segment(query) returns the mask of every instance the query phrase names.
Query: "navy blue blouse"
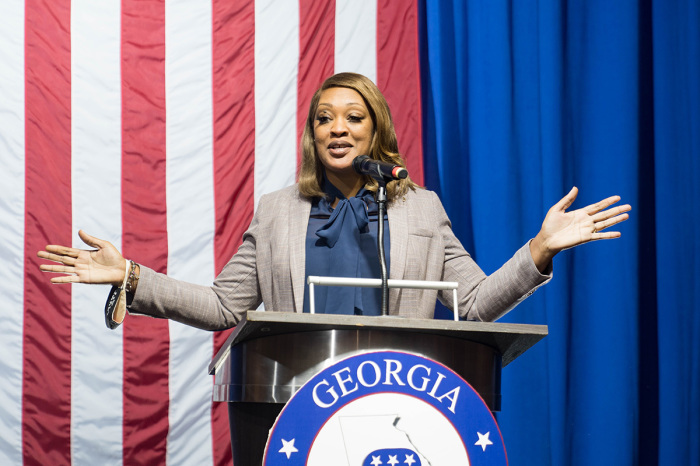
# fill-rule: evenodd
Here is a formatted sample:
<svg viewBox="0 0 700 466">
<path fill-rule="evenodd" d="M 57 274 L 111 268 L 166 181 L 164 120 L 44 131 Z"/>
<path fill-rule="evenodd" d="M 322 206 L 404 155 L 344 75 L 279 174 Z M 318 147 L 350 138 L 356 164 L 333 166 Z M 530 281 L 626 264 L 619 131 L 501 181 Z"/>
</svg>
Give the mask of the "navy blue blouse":
<svg viewBox="0 0 700 466">
<path fill-rule="evenodd" d="M 354 198 L 348 199 L 331 183 L 325 178 L 323 190 L 328 194 L 327 198 L 315 199 L 312 203 L 306 238 L 306 276 L 322 276 L 364 278 L 381 278 L 381 271 L 378 258 L 377 244 L 378 208 L 372 193 L 363 187 Z M 381 288 L 341 287 L 315 286 L 315 313 L 358 315 L 381 315 Z M 384 245 L 388 268 L 389 266 L 390 244 L 387 214 L 384 214 Z M 304 312 L 309 313 L 309 287 L 305 282 Z M 334 210 L 331 205 L 335 198 L 340 199 Z"/>
</svg>

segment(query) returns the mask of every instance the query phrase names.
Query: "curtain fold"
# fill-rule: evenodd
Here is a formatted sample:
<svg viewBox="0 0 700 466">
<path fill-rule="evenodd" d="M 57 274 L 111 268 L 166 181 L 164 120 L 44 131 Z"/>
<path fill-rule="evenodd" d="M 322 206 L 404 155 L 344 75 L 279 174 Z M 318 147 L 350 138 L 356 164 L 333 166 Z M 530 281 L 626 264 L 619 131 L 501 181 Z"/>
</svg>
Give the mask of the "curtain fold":
<svg viewBox="0 0 700 466">
<path fill-rule="evenodd" d="M 653 68 L 655 175 L 655 223 L 644 225 L 656 233 L 659 383 L 659 456 L 664 464 L 700 464 L 700 459 L 700 296 L 700 220 L 697 215 L 700 210 L 700 57 L 700 6 L 696 0 L 665 2 L 655 0 L 653 4 Z"/>
<path fill-rule="evenodd" d="M 443 2 L 421 1 L 421 45 L 426 185 L 440 194 L 458 236 L 488 274 L 496 270 L 517 248 L 536 234 L 548 209 L 576 184 L 581 192 L 572 208 L 579 208 L 616 193 L 633 206 L 630 220 L 619 226 L 623 238 L 585 245 L 557 256 L 554 263 L 555 280 L 505 317 L 502 321 L 549 325 L 549 336 L 503 371 L 503 409 L 498 418 L 512 464 L 654 464 L 698 464 L 700 430 L 700 300 L 696 289 L 700 280 L 699 222 L 700 128 L 700 12 L 697 2 L 533 2 L 452 0 Z"/>
</svg>

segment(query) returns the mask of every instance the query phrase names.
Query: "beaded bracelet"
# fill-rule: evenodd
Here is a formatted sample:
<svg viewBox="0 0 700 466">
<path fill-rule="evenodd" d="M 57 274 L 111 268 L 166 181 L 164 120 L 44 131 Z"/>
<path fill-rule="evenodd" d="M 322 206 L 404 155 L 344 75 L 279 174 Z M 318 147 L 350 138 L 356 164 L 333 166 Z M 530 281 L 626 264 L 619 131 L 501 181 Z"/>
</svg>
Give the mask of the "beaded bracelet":
<svg viewBox="0 0 700 466">
<path fill-rule="evenodd" d="M 139 276 L 135 272 L 137 264 L 133 261 L 130 261 L 131 263 L 130 271 L 128 276 L 128 280 L 126 280 L 125 291 L 128 293 L 133 294 L 135 291 L 138 285 Z"/>
</svg>

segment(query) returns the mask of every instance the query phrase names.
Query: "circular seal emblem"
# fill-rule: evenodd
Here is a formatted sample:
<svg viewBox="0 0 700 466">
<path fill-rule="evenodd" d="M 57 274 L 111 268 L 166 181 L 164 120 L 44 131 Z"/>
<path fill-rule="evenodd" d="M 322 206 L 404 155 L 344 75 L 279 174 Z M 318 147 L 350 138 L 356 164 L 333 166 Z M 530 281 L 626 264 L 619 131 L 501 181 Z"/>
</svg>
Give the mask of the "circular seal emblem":
<svg viewBox="0 0 700 466">
<path fill-rule="evenodd" d="M 265 451 L 263 465 L 299 465 L 322 466 L 332 465 L 403 466 L 476 465 L 480 466 L 507 465 L 507 458 L 501 434 L 491 412 L 476 391 L 458 375 L 442 364 L 419 355 L 390 351 L 379 351 L 354 355 L 319 372 L 297 391 L 281 412 L 270 432 Z"/>
</svg>

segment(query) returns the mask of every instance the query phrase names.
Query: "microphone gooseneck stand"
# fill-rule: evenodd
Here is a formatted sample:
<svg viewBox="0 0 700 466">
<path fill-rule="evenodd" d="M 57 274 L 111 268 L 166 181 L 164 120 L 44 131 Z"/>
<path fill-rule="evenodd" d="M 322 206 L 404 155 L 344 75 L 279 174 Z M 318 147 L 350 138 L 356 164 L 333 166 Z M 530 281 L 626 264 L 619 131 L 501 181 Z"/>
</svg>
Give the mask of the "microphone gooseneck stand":
<svg viewBox="0 0 700 466">
<path fill-rule="evenodd" d="M 381 270 L 381 287 L 382 291 L 381 308 L 381 316 L 389 316 L 388 307 L 388 301 L 389 295 L 387 266 L 384 247 L 384 217 L 386 210 L 386 202 L 387 198 L 386 189 L 386 183 L 382 176 L 381 181 L 377 179 L 379 186 L 376 195 L 376 200 L 378 207 L 378 234 L 377 238 L 378 244 L 378 254 Z"/>
<path fill-rule="evenodd" d="M 378 184 L 378 188 L 375 197 L 378 208 L 378 228 L 377 243 L 378 254 L 381 270 L 381 287 L 382 291 L 381 310 L 381 316 L 389 316 L 388 302 L 389 298 L 388 275 L 384 246 L 384 216 L 386 212 L 386 204 L 387 200 L 386 183 L 389 181 L 407 178 L 408 174 L 405 168 L 399 165 L 372 159 L 366 155 L 361 155 L 353 159 L 352 166 L 357 173 L 363 175 L 367 175 L 374 179 Z"/>
</svg>

